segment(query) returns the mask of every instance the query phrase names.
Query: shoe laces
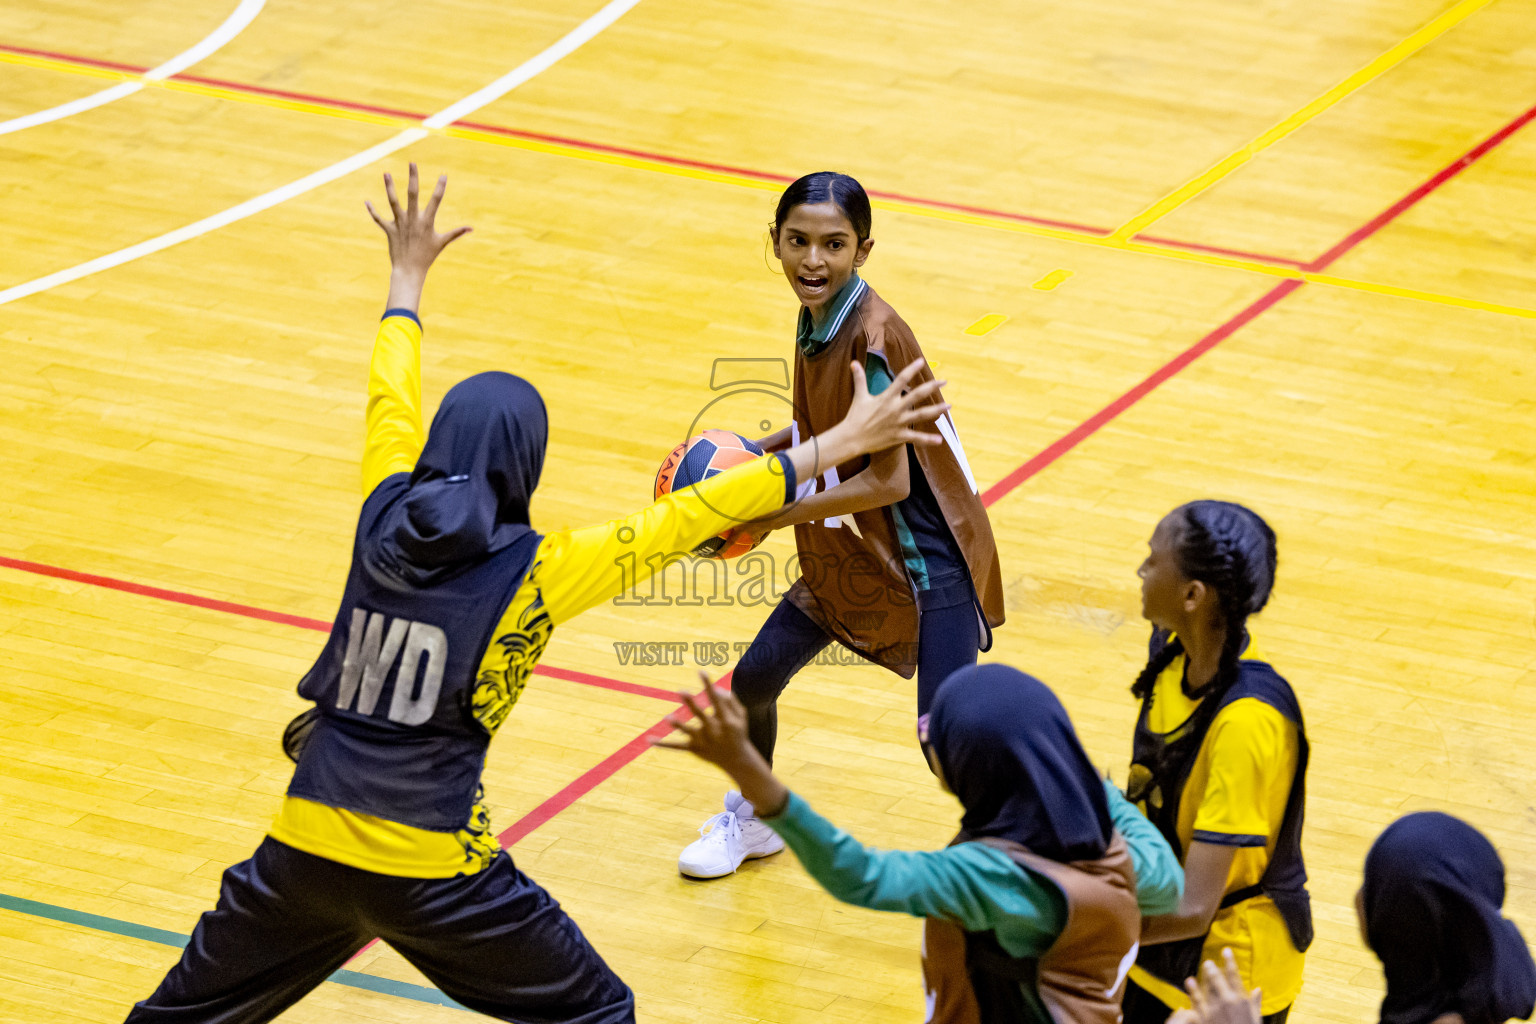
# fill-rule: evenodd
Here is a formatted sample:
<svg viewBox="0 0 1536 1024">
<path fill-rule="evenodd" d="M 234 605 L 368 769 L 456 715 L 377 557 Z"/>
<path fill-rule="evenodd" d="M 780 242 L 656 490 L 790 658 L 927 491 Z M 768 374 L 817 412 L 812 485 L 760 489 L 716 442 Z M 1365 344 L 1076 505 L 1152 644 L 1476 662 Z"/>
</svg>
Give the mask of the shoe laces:
<svg viewBox="0 0 1536 1024">
<path fill-rule="evenodd" d="M 718 836 L 721 840 L 733 833 L 739 838 L 741 831 L 741 825 L 738 816 L 733 811 L 724 811 L 715 815 L 704 823 L 699 829 L 700 835 L 708 838 Z"/>
</svg>

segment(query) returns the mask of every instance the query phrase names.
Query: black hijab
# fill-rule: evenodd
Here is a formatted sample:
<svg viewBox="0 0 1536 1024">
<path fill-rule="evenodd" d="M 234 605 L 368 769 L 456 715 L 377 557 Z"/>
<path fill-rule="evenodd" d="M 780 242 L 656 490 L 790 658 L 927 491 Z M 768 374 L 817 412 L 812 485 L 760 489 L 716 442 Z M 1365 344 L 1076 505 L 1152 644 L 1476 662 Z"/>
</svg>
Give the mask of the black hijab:
<svg viewBox="0 0 1536 1024">
<path fill-rule="evenodd" d="M 1528 1018 L 1536 1007 L 1536 966 L 1517 927 L 1500 914 L 1505 894 L 1504 867 L 1492 844 L 1478 830 L 1454 817 L 1439 812 L 1413 813 L 1392 824 L 1377 840 L 1366 857 L 1363 897 L 1367 939 L 1384 966 L 1387 988 L 1381 1014 L 1382 1024 L 1428 1024 L 1442 1014 L 1456 1012 L 1469 1024 L 1500 1024 L 1510 1018 Z"/>
<path fill-rule="evenodd" d="M 435 416 L 424 447 L 403 494 L 393 498 L 361 545 L 365 563 L 375 575 L 412 588 L 440 583 L 531 532 L 528 506 L 541 472 L 547 438 L 547 412 L 538 391 L 524 379 L 503 372 L 485 372 L 465 379 L 447 392 Z"/>
<path fill-rule="evenodd" d="M 1014 840 L 1040 856 L 1063 862 L 1102 858 L 1113 832 L 1103 783 L 1086 754 L 1061 703 L 1044 683 L 1008 666 L 994 664 L 960 669 L 947 678 L 937 693 L 929 719 L 928 739 L 947 783 L 964 806 L 961 841 L 992 837 Z"/>
</svg>

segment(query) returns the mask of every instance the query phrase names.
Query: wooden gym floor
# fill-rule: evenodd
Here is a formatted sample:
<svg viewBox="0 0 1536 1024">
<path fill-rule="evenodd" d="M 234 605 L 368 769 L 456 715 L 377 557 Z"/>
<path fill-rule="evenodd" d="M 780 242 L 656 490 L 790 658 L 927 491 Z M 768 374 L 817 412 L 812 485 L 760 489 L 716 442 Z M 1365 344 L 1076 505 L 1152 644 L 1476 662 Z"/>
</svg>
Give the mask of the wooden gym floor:
<svg viewBox="0 0 1536 1024">
<path fill-rule="evenodd" d="M 643 504 L 657 462 L 709 400 L 714 358 L 789 357 L 795 305 L 764 260 L 763 229 L 784 178 L 827 167 L 851 172 L 880 196 L 868 278 L 907 318 L 943 375 L 1000 541 L 1011 617 L 990 656 L 1035 672 L 1061 692 L 1094 756 L 1123 779 L 1134 707 L 1126 690 L 1145 653 L 1134 574 L 1153 524 L 1172 505 L 1201 495 L 1241 499 L 1267 515 L 1281 536 L 1280 586 L 1255 630 L 1300 694 L 1314 748 L 1305 843 L 1319 925 L 1296 1021 L 1370 1020 L 1381 984 L 1350 907 L 1368 841 L 1397 814 L 1434 806 L 1465 816 L 1492 835 L 1509 864 L 1509 914 L 1536 936 L 1536 812 L 1529 799 L 1536 717 L 1536 405 L 1536 209 L 1527 172 L 1536 152 L 1536 0 L 1323 0 L 886 3 L 599 0 L 327 0 L 26 0 L 0 9 L 0 763 L 0 1020 L 115 1022 L 155 985 L 231 863 L 248 855 L 272 817 L 290 770 L 277 741 L 341 588 L 354 515 L 367 355 L 386 280 L 384 244 L 361 208 L 384 168 L 450 172 L 444 220 L 477 227 L 436 269 L 425 304 L 427 405 L 468 372 L 510 368 L 539 384 L 551 408 L 553 440 L 534 522 L 545 529 L 600 521 Z M 520 864 L 561 899 L 638 994 L 643 1021 L 910 1022 L 921 1020 L 916 921 L 836 905 L 785 854 L 708 885 L 679 879 L 674 859 L 725 788 L 712 769 L 643 746 L 692 672 L 693 643 L 750 640 L 765 608 L 731 604 L 606 606 L 563 628 L 493 751 L 486 779 L 495 819 Z M 952 834 L 956 805 L 934 788 L 912 741 L 912 686 L 876 669 L 830 665 L 805 671 L 784 697 L 780 766 L 796 789 L 867 842 L 937 848 Z M 372 949 L 282 1018 L 292 1022 L 465 1020 L 389 949 Z M 616 643 L 688 644 L 684 667 L 623 664 Z M 777 536 L 764 548 L 783 564 L 793 542 Z"/>
</svg>

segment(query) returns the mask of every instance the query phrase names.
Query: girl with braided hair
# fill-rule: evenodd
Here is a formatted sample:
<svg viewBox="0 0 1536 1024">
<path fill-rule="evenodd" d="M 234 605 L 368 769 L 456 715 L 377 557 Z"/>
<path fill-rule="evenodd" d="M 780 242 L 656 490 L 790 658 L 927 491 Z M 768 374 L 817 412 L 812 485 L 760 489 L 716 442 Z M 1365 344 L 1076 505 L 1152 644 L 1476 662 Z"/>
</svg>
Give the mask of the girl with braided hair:
<svg viewBox="0 0 1536 1024">
<path fill-rule="evenodd" d="M 1159 829 L 1183 862 L 1187 887 L 1177 911 L 1143 920 L 1140 950 L 1124 1003 L 1124 1024 L 1161 1024 L 1174 1009 L 1190 1006 L 1182 984 L 1204 960 L 1219 960 L 1224 947 L 1230 947 L 1246 986 L 1261 989 L 1265 1024 L 1282 1024 L 1300 987 L 1303 955 L 1313 936 L 1300 844 L 1308 747 L 1299 706 L 1289 684 L 1266 662 L 1247 632 L 1247 619 L 1266 605 L 1274 584 L 1277 556 L 1275 534 L 1259 515 L 1238 504 L 1203 499 L 1178 507 L 1158 524 L 1141 568 L 1143 614 L 1153 625 L 1149 660 L 1131 690 L 1141 700 L 1127 794 Z"/>
</svg>

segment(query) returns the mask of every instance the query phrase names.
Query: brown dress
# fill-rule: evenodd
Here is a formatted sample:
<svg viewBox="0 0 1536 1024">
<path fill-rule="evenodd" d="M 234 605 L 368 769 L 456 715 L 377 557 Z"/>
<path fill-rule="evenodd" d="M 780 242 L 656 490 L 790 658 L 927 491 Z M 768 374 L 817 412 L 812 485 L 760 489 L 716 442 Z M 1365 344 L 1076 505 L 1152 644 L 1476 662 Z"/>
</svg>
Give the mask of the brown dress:
<svg viewBox="0 0 1536 1024">
<path fill-rule="evenodd" d="M 918 606 L 890 509 L 883 507 L 832 519 L 799 524 L 795 527 L 802 575 L 785 596 L 827 633 L 852 650 L 909 679 L 917 668 Z M 869 355 L 882 359 L 893 377 L 922 354 L 914 335 L 890 305 L 868 288 L 823 349 L 810 356 L 797 350 L 794 380 L 793 442 L 817 435 L 840 422 L 851 405 L 853 390 L 852 361 L 866 366 Z M 1004 622 L 1004 600 L 998 555 L 989 520 L 948 412 L 936 424 L 947 443 L 912 448 L 968 569 L 977 599 L 982 651 L 991 648 L 991 629 Z M 868 466 L 868 457 L 824 470 L 820 480 L 803 482 L 801 495 L 832 487 Z M 913 384 L 933 379 L 931 369 L 925 365 Z"/>
</svg>

